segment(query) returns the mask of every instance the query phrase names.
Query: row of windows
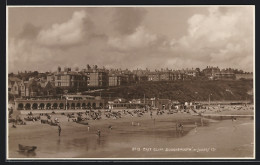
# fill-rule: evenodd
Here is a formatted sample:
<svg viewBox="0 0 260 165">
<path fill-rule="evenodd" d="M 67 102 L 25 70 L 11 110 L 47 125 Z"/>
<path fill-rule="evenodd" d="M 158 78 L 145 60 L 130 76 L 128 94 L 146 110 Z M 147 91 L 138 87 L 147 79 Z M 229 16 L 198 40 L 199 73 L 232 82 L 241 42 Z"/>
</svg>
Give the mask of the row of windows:
<svg viewBox="0 0 260 165">
<path fill-rule="evenodd" d="M 86 83 L 72 83 L 74 82 L 70 83 L 57 82 L 56 85 L 57 86 L 71 86 L 69 85 L 74 86 L 85 86 L 88 84 Z"/>
<path fill-rule="evenodd" d="M 68 80 L 66 81 L 73 80 L 87 80 L 85 79 L 89 80 L 91 78 L 89 77 L 82 77 L 84 78 L 80 77 L 73 77 L 72 75 L 71 79 L 69 76 L 57 76 L 57 79 L 55 80 L 66 80 L 64 81 Z"/>
<path fill-rule="evenodd" d="M 83 76 L 77 76 L 63 75 L 60 75 L 56 76 L 56 79 L 59 80 L 71 80 L 69 79 L 74 80 L 84 80 L 87 78 L 85 76 L 81 77 Z"/>
<path fill-rule="evenodd" d="M 69 86 L 69 83 L 65 83 L 59 82 L 58 81 L 57 86 Z"/>
</svg>

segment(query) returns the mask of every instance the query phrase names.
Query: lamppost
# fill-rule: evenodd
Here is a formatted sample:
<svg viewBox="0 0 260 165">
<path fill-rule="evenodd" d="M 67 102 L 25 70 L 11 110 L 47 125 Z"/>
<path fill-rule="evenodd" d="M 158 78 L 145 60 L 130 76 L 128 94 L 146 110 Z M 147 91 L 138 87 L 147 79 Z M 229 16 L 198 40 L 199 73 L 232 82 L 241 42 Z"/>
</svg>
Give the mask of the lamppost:
<svg viewBox="0 0 260 165">
<path fill-rule="evenodd" d="M 65 106 L 67 111 L 67 95 L 68 90 L 64 90 L 64 92 L 66 95 L 65 97 L 66 101 L 66 105 Z"/>
<path fill-rule="evenodd" d="M 209 95 L 209 107 L 210 105 L 210 97 L 212 94 L 211 92 Z"/>
<path fill-rule="evenodd" d="M 145 102 L 146 104 L 145 99 L 145 92 L 144 95 L 144 108 L 145 106 Z"/>
</svg>

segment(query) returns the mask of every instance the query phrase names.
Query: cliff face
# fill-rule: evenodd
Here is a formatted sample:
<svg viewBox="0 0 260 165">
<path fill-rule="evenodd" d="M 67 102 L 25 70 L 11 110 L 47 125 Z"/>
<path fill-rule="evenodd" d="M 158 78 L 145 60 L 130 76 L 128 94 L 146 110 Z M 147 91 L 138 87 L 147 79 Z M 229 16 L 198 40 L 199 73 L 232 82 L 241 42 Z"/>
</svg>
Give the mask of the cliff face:
<svg viewBox="0 0 260 165">
<path fill-rule="evenodd" d="M 211 100 L 246 100 L 253 99 L 253 80 L 242 80 L 240 81 L 195 81 L 173 82 L 149 82 L 137 84 L 126 86 L 109 88 L 101 93 L 103 97 L 120 97 L 128 99 L 139 98 L 143 98 L 144 96 L 148 98 L 155 97 L 173 99 L 171 100 L 188 101 L 197 100 L 204 101 L 208 100 L 210 95 Z"/>
</svg>

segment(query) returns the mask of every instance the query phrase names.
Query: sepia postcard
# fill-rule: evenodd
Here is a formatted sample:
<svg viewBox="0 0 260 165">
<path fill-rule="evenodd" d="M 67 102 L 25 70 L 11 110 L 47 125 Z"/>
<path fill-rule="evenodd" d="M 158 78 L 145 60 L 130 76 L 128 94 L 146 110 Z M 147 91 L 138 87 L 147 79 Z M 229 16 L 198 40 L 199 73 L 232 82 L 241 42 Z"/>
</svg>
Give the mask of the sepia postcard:
<svg viewBox="0 0 260 165">
<path fill-rule="evenodd" d="M 157 6 L 6 6 L 7 46 L 6 101 L 7 107 L 6 160 L 55 160 L 59 159 L 80 160 L 136 160 L 217 159 L 255 159 L 255 84 L 254 79 L 255 37 L 255 6 L 251 5 L 222 5 L 186 6 Z"/>
</svg>

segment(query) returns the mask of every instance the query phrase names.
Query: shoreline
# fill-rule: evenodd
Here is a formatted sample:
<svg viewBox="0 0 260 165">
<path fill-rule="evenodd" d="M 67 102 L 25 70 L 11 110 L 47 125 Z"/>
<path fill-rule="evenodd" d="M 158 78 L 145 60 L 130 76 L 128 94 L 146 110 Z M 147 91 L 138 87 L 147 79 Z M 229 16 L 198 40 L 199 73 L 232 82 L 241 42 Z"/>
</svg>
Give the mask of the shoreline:
<svg viewBox="0 0 260 165">
<path fill-rule="evenodd" d="M 206 128 L 208 124 L 214 122 L 219 123 L 218 120 L 204 118 L 204 126 L 201 128 L 201 117 L 185 113 L 164 114 L 158 116 L 154 114 L 152 120 L 149 113 L 146 113 L 141 117 L 126 115 L 122 115 L 122 118 L 116 119 L 106 119 L 103 115 L 101 120 L 88 120 L 90 128 L 88 132 L 88 126 L 67 120 L 67 116 L 59 114 L 52 114 L 52 119 L 59 118 L 60 124 L 62 129 L 60 138 L 58 135 L 58 131 L 57 126 L 51 126 L 47 124 L 41 124 L 40 121 L 31 122 L 27 122 L 27 125 L 17 125 L 17 128 L 12 128 L 10 122 L 8 126 L 9 132 L 9 158 L 67 158 L 76 157 L 87 158 L 92 155 L 96 157 L 110 156 L 121 157 L 121 156 L 114 153 L 110 155 L 107 150 L 117 152 L 117 148 L 121 148 L 128 145 L 128 151 L 131 147 L 129 143 L 138 145 L 138 139 L 144 143 L 149 143 L 153 141 L 159 144 L 165 143 L 165 140 L 160 143 L 160 139 L 167 139 L 171 142 L 177 139 L 184 138 L 190 134 L 195 127 L 195 121 L 197 124 L 197 129 Z M 26 145 L 37 145 L 36 155 L 24 155 L 17 152 L 17 146 L 19 143 Z M 176 122 L 181 122 L 184 126 L 184 131 L 183 135 L 179 136 L 176 135 Z M 99 128 L 101 132 L 101 138 L 99 139 L 96 133 Z M 250 114 L 253 112 L 249 109 L 246 111 L 240 111 L 244 113 Z M 80 152 L 86 152 L 88 156 L 84 154 L 80 157 Z M 113 128 L 110 131 L 109 127 L 111 124 Z M 48 150 L 52 147 L 53 152 Z M 27 116 L 23 114 L 20 116 Z M 136 141 L 132 142 L 134 138 Z"/>
</svg>

